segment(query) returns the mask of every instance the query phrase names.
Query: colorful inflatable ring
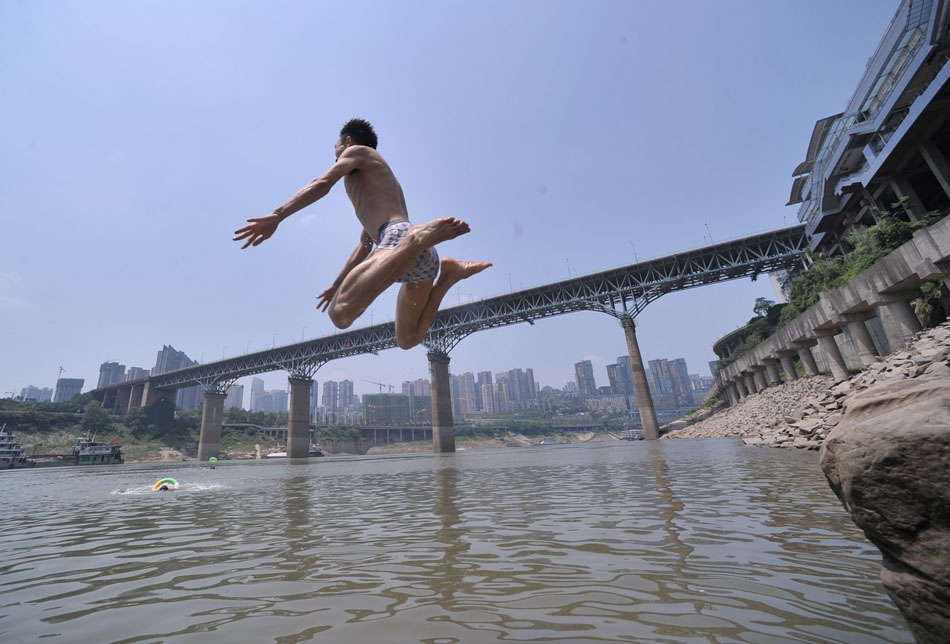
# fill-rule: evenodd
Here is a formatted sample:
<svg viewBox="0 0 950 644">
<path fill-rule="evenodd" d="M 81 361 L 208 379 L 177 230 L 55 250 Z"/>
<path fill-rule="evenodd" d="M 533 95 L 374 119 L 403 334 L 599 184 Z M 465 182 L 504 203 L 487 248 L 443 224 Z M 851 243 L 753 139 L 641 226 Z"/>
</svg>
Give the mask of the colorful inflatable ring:
<svg viewBox="0 0 950 644">
<path fill-rule="evenodd" d="M 162 486 L 166 486 L 170 489 L 177 489 L 179 485 L 178 481 L 173 478 L 162 478 L 152 485 L 152 491 L 158 491 Z"/>
</svg>

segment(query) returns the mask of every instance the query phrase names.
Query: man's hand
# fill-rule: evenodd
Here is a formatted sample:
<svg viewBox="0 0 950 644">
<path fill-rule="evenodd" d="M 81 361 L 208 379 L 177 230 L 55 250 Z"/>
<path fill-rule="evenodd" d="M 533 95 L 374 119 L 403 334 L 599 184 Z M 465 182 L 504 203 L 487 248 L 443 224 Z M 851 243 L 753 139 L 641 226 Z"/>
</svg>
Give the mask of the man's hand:
<svg viewBox="0 0 950 644">
<path fill-rule="evenodd" d="M 333 284 L 317 297 L 318 301 L 316 305 L 317 310 L 326 311 L 338 289 L 338 284 Z"/>
<path fill-rule="evenodd" d="M 233 232 L 236 236 L 232 240 L 239 241 L 246 238 L 247 240 L 241 249 L 245 249 L 251 246 L 256 246 L 273 235 L 276 230 L 282 218 L 277 214 L 272 214 L 265 217 L 246 219 L 251 224 Z"/>
</svg>

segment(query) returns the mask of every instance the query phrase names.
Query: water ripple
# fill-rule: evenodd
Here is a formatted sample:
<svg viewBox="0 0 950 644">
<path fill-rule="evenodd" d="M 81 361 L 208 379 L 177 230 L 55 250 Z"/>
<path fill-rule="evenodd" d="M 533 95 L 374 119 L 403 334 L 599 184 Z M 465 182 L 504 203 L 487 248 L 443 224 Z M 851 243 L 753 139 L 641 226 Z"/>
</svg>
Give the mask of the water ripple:
<svg viewBox="0 0 950 644">
<path fill-rule="evenodd" d="M 159 465 L 5 472 L 6 519 L 0 526 L 0 640 L 49 639 L 66 642 L 422 642 L 428 644 L 512 642 L 912 642 L 911 636 L 877 580 L 878 554 L 855 529 L 825 484 L 812 453 L 744 449 L 735 441 L 686 441 L 470 452 L 453 456 L 325 459 L 312 463 L 221 463 L 215 472 L 181 464 L 164 471 Z M 178 492 L 151 493 L 147 485 L 158 476 L 173 476 L 184 483 Z"/>
</svg>

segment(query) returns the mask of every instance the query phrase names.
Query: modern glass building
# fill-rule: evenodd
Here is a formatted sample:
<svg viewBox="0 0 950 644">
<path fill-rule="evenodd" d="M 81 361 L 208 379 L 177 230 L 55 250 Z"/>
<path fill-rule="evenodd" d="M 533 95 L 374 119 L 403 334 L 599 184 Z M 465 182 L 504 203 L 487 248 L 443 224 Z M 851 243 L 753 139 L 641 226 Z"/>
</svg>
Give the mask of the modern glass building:
<svg viewBox="0 0 950 644">
<path fill-rule="evenodd" d="M 862 77 L 845 110 L 817 121 L 809 142 L 805 160 L 796 167 L 788 205 L 799 205 L 798 219 L 805 223 L 812 249 L 826 256 L 848 251 L 846 233 L 853 228 L 876 224 L 881 210 L 893 210 L 903 219 L 917 220 L 932 212 L 945 213 L 950 211 L 950 43 L 950 0 L 902 0 L 881 42 L 869 60 Z"/>
</svg>

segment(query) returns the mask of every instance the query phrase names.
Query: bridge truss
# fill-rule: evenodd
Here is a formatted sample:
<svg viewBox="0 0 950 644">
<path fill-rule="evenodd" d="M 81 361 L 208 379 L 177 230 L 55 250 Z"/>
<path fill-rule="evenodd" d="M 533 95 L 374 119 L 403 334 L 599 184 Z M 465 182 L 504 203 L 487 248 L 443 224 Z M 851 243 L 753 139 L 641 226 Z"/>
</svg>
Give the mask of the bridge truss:
<svg viewBox="0 0 950 644">
<path fill-rule="evenodd" d="M 541 286 L 442 310 L 437 316 L 424 343 L 430 351 L 447 355 L 462 339 L 477 331 L 521 323 L 577 311 L 596 311 L 619 318 L 636 316 L 651 302 L 667 293 L 738 278 L 749 277 L 798 266 L 807 244 L 803 225 L 798 225 Z M 287 370 L 292 378 L 309 378 L 326 362 L 351 356 L 382 351 L 396 346 L 394 323 L 389 322 L 294 344 L 151 376 L 151 387 L 166 389 L 201 384 L 206 390 L 222 392 L 239 377 L 278 370 Z M 103 388 L 127 387 L 135 382 L 126 382 Z"/>
</svg>

